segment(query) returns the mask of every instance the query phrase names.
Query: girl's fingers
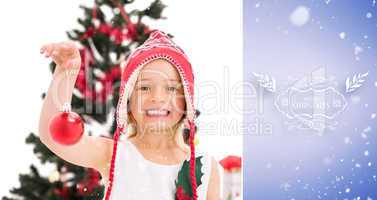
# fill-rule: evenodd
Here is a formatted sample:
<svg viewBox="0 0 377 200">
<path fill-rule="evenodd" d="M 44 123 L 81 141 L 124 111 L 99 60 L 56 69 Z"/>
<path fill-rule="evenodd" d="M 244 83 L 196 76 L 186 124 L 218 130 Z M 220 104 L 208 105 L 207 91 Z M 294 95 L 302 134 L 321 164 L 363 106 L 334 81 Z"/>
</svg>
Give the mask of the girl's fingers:
<svg viewBox="0 0 377 200">
<path fill-rule="evenodd" d="M 69 47 L 69 43 L 65 42 L 64 42 L 61 44 L 63 48 L 68 48 Z"/>
<path fill-rule="evenodd" d="M 47 48 L 44 52 L 45 57 L 49 57 L 50 56 L 49 51 Z"/>
<path fill-rule="evenodd" d="M 47 50 L 45 49 L 49 48 L 50 44 L 46 44 L 42 45 L 42 46 L 40 50 L 42 51 L 40 52 Z"/>
<path fill-rule="evenodd" d="M 45 56 L 48 57 L 51 53 L 52 50 L 54 46 L 51 44 L 45 44 L 47 45 L 43 45 L 40 50 L 41 55 L 42 54 L 45 53 Z"/>
<path fill-rule="evenodd" d="M 61 65 L 61 67 L 66 68 L 75 67 L 75 68 L 79 67 L 80 63 L 76 60 L 72 60 L 73 57 L 74 59 L 76 55 L 72 55 L 76 49 L 74 48 L 76 48 L 73 42 L 61 42 L 59 43 L 52 43 L 43 45 L 40 49 L 41 54 L 44 54 L 46 58 L 51 57 L 53 61 L 57 64 Z"/>
<path fill-rule="evenodd" d="M 52 60 L 56 63 L 60 62 L 59 61 L 59 57 L 58 59 L 57 54 L 52 53 L 51 56 Z"/>
<path fill-rule="evenodd" d="M 59 55 L 58 54 L 57 50 L 53 50 L 51 54 L 53 56 Z"/>
<path fill-rule="evenodd" d="M 45 55 L 46 58 L 47 56 L 47 51 L 48 47 L 46 46 L 45 46 L 41 48 L 40 53 Z"/>
<path fill-rule="evenodd" d="M 60 46 L 63 50 L 67 51 L 71 48 L 70 47 L 69 43 L 65 42 L 64 42 L 60 44 Z"/>
<path fill-rule="evenodd" d="M 51 44 L 51 45 L 47 50 L 48 55 L 50 56 L 55 49 L 56 49 L 56 45 L 55 44 Z"/>
<path fill-rule="evenodd" d="M 40 53 L 42 54 L 44 52 L 45 48 L 43 45 L 40 49 Z"/>
</svg>

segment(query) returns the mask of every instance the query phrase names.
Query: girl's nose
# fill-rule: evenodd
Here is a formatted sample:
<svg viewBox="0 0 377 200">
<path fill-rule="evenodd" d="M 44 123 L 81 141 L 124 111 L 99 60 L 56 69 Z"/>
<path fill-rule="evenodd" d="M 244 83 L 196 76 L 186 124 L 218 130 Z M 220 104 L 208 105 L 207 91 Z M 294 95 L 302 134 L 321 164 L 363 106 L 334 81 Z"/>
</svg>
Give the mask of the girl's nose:
<svg viewBox="0 0 377 200">
<path fill-rule="evenodd" d="M 163 102 L 165 102 L 167 98 L 167 94 L 164 88 L 162 87 L 155 87 L 155 89 L 152 93 L 152 101 Z"/>
</svg>

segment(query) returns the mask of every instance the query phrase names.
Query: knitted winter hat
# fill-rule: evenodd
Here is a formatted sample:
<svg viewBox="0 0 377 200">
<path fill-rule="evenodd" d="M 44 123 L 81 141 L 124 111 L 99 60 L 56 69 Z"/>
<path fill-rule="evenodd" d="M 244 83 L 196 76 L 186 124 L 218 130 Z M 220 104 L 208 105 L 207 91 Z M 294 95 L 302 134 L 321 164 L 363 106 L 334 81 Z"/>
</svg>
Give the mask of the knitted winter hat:
<svg viewBox="0 0 377 200">
<path fill-rule="evenodd" d="M 171 63 L 178 71 L 183 85 L 186 104 L 186 118 L 188 121 L 190 128 L 189 138 L 190 152 L 190 174 L 193 198 L 195 200 L 197 199 L 197 195 L 196 188 L 197 188 L 195 172 L 195 148 L 194 143 L 195 125 L 194 121 L 196 116 L 194 105 L 194 77 L 191 65 L 183 50 L 174 43 L 168 35 L 160 31 L 156 30 L 151 32 L 149 38 L 140 46 L 131 53 L 126 61 L 121 64 L 124 69 L 122 76 L 118 103 L 116 113 L 117 128 L 114 137 L 114 142 L 113 153 L 111 163 L 109 182 L 109 192 L 107 192 L 105 200 L 108 200 L 110 196 L 113 179 L 115 159 L 118 141 L 121 134 L 126 134 L 127 129 L 128 115 L 127 104 L 132 92 L 140 71 L 145 64 L 157 59 L 164 59 Z"/>
</svg>

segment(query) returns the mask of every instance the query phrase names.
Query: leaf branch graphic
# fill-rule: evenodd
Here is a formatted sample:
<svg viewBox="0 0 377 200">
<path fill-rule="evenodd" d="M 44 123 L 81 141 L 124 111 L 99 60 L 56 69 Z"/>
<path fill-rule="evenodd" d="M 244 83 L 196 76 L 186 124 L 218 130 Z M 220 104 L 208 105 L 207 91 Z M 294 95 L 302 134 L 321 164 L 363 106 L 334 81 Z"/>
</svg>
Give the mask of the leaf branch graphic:
<svg viewBox="0 0 377 200">
<path fill-rule="evenodd" d="M 353 75 L 352 79 L 349 78 L 351 77 L 347 77 L 346 82 L 346 92 L 348 93 L 352 92 L 361 87 L 363 82 L 364 82 L 366 77 L 367 77 L 369 72 L 367 72 L 363 74 L 358 74 Z"/>
</svg>

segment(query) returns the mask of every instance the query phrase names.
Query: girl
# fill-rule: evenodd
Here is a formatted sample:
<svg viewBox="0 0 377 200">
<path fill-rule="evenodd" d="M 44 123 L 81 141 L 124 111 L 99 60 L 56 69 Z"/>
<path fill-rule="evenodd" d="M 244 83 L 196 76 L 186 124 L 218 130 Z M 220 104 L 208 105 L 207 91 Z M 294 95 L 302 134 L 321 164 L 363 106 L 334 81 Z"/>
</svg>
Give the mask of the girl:
<svg viewBox="0 0 377 200">
<path fill-rule="evenodd" d="M 103 180 L 107 180 L 106 185 L 105 200 L 170 200 L 174 199 L 201 200 L 219 200 L 219 174 L 216 161 L 206 153 L 195 151 L 194 140 L 195 129 L 194 86 L 194 77 L 190 63 L 184 52 L 165 33 L 156 30 L 151 33 L 149 39 L 129 55 L 127 60 L 121 64 L 123 70 L 118 103 L 116 113 L 117 128 L 114 134 L 114 139 L 84 135 L 77 144 L 69 146 L 63 146 L 53 141 L 48 131 L 49 120 L 58 112 L 63 102 L 71 102 L 72 93 L 81 62 L 79 51 L 72 42 L 55 43 L 42 46 L 41 53 L 45 53 L 46 57 L 51 57 L 57 65 L 53 78 L 41 111 L 39 127 L 40 139 L 49 149 L 64 160 L 77 165 L 96 169 L 101 173 Z M 184 128 L 190 129 L 188 137 L 184 137 Z"/>
</svg>

